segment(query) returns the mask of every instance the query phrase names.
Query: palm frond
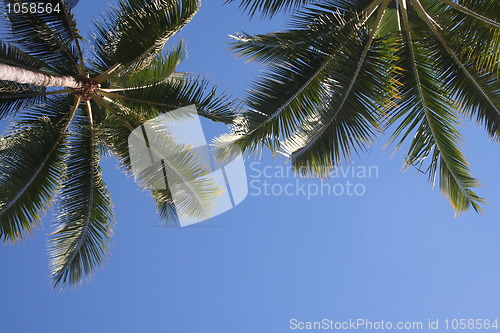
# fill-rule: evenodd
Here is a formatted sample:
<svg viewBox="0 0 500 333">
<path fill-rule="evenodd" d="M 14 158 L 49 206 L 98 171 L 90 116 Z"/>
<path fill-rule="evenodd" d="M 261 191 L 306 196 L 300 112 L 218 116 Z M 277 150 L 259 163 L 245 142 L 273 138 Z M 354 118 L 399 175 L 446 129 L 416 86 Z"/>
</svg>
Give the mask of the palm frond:
<svg viewBox="0 0 500 333">
<path fill-rule="evenodd" d="M 106 114 L 106 116 L 98 126 L 96 124 L 96 130 L 101 133 L 100 137 L 107 150 L 118 159 L 121 168 L 126 172 L 128 176 L 132 176 L 131 169 L 131 164 L 128 143 L 128 139 L 133 130 L 148 120 L 148 119 L 133 112 L 127 112 L 127 110 L 121 110 L 119 105 L 104 104 L 102 100 L 97 104 Z M 109 112 L 110 108 L 114 108 L 114 112 Z M 119 118 L 113 115 L 119 113 Z"/>
<path fill-rule="evenodd" d="M 450 92 L 455 94 L 455 98 L 458 104 L 458 110 L 467 117 L 474 119 L 487 130 L 490 136 L 493 140 L 500 141 L 500 83 L 494 74 L 486 72 L 478 72 L 475 66 L 470 63 L 465 63 L 462 68 L 455 65 L 449 67 L 448 81 L 445 88 Z"/>
<path fill-rule="evenodd" d="M 39 12 L 33 13 L 29 11 L 27 13 L 11 11 L 7 15 L 9 29 L 9 39 L 32 56 L 40 59 L 46 63 L 53 71 L 63 75 L 74 75 L 79 73 L 79 63 L 81 64 L 81 55 L 79 52 L 78 40 L 80 37 L 76 28 L 76 23 L 65 2 L 61 0 L 52 0 L 51 3 L 60 5 L 61 13 L 57 13 Z M 4 0 L 5 4 L 33 4 L 37 5 L 40 2 L 36 0 Z"/>
<path fill-rule="evenodd" d="M 336 77 L 332 76 L 333 69 L 340 59 L 347 58 L 344 54 L 345 43 L 359 35 L 357 27 L 373 15 L 373 10 L 360 14 L 342 15 L 328 7 L 322 11 L 318 9 L 305 11 L 299 15 L 315 17 L 314 23 L 303 29 L 305 32 L 298 30 L 286 32 L 286 39 L 281 39 L 281 50 L 276 51 L 280 46 L 275 46 L 270 49 L 263 49 L 259 43 L 264 37 L 259 36 L 255 38 L 242 40 L 237 48 L 247 55 L 257 54 L 261 57 L 269 56 L 273 58 L 268 70 L 259 81 L 254 84 L 245 102 L 248 107 L 236 124 L 233 133 L 219 137 L 215 142 L 217 158 L 225 159 L 241 151 L 252 152 L 264 145 L 275 151 L 279 149 L 280 141 L 290 137 L 309 119 L 316 119 L 320 111 L 332 96 L 331 85 L 335 85 Z M 316 34 L 317 30 L 325 31 L 321 38 L 310 38 L 308 42 L 304 41 L 299 49 L 293 43 L 293 35 L 297 34 L 301 42 L 304 35 Z M 283 43 L 288 39 L 290 44 Z"/>
<path fill-rule="evenodd" d="M 9 81 L 0 81 L 0 120 L 4 119 L 4 118 L 15 114 L 20 111 L 43 102 L 46 98 L 43 94 L 46 89 L 26 84 L 19 84 Z"/>
<path fill-rule="evenodd" d="M 234 36 L 231 36 L 233 40 L 231 44 L 231 48 L 238 56 L 246 58 L 249 61 L 259 62 L 265 65 L 274 62 L 283 62 L 292 61 L 296 54 L 302 53 L 310 47 L 312 41 L 316 35 L 311 33 L 318 30 L 300 29 L 295 29 L 288 31 L 253 36 L 244 32 L 238 33 Z"/>
<path fill-rule="evenodd" d="M 300 9 L 302 6 L 316 2 L 319 2 L 316 0 L 227 0 L 226 3 L 231 3 L 236 1 L 240 2 L 239 7 L 241 8 L 251 16 L 253 16 L 259 11 L 263 17 L 271 17 L 275 15 L 279 12 L 284 12 L 296 10 Z"/>
<path fill-rule="evenodd" d="M 161 0 L 119 0 L 118 6 L 107 11 L 104 15 L 101 23 L 96 23 L 94 36 L 95 62 L 95 67 L 105 73 L 97 79 L 102 82 L 124 71 L 136 72 L 146 68 L 162 50 L 166 42 L 188 23 L 199 9 L 200 4 L 198 0 L 181 0 L 177 1 Z"/>
<path fill-rule="evenodd" d="M 64 170 L 63 160 L 66 134 L 65 133 L 72 116 L 80 101 L 67 97 L 54 98 L 47 106 L 53 110 L 46 116 L 38 116 L 31 119 L 27 118 L 15 124 L 8 135 L 1 140 L 0 153 L 0 240 L 14 242 L 25 237 L 40 220 L 41 214 L 50 204 Z"/>
<path fill-rule="evenodd" d="M 218 92 L 216 87 L 212 85 L 207 81 L 198 77 L 192 77 L 190 74 L 174 75 L 156 84 L 145 86 L 140 86 L 142 81 L 128 82 L 133 87 L 137 87 L 140 89 L 127 89 L 113 93 L 109 93 L 103 92 L 104 96 L 111 98 L 114 102 L 119 104 L 138 114 L 150 119 L 157 115 L 190 105 L 196 105 L 199 114 L 208 119 L 218 122 L 231 123 L 235 115 L 237 106 L 226 94 Z"/>
<path fill-rule="evenodd" d="M 156 205 L 159 216 L 166 226 L 178 226 L 179 217 L 178 212 L 173 200 L 170 190 L 157 190 L 152 191 L 151 193 Z"/>
<path fill-rule="evenodd" d="M 472 189 L 478 186 L 478 182 L 471 176 L 468 165 L 458 146 L 461 140 L 456 127 L 459 121 L 449 106 L 453 98 L 450 91 L 444 90 L 442 83 L 447 80 L 446 71 L 441 68 L 451 68 L 455 64 L 447 57 L 443 57 L 442 51 L 436 43 L 424 24 L 409 26 L 410 19 L 414 19 L 416 13 L 406 9 L 401 11 L 402 15 L 403 34 L 404 42 L 402 67 L 406 70 L 403 75 L 402 80 L 403 85 L 402 92 L 403 101 L 395 112 L 396 115 L 391 122 L 404 118 L 394 132 L 391 140 L 401 137 L 398 148 L 410 134 L 413 138 L 407 156 L 406 164 L 415 165 L 429 174 L 430 183 L 435 184 L 438 176 L 441 191 L 448 199 L 457 213 L 462 213 L 471 207 L 480 213 L 483 201 Z"/>
<path fill-rule="evenodd" d="M 339 11 L 348 12 L 346 11 L 358 12 L 363 8 L 367 7 L 369 3 L 373 3 L 373 0 L 337 0 L 333 1 L 315 0 L 226 0 L 226 4 L 228 3 L 239 2 L 239 7 L 252 17 L 259 11 L 263 17 L 272 17 L 279 13 L 294 12 L 300 12 L 305 9 L 314 10 L 313 8 L 316 7 L 320 10 L 325 10 L 326 11 L 334 7 L 335 11 Z"/>
<path fill-rule="evenodd" d="M 282 144 L 283 148 L 291 157 L 293 166 L 303 174 L 321 177 L 328 177 L 333 167 L 345 160 L 351 159 L 352 154 L 367 150 L 383 127 L 388 112 L 394 105 L 392 101 L 397 98 L 399 82 L 393 79 L 397 70 L 394 66 L 395 59 L 394 55 L 398 42 L 397 35 L 392 35 L 371 41 L 368 35 L 345 49 L 346 56 L 338 61 L 332 69 L 331 77 L 336 78 L 335 82 L 330 84 L 331 98 L 325 105 L 318 118 L 306 123 L 293 135 Z"/>
<path fill-rule="evenodd" d="M 433 17 L 435 22 L 439 22 L 440 32 L 446 40 L 448 45 L 454 50 L 462 61 L 468 62 L 472 61 L 477 71 L 484 72 L 492 72 L 498 77 L 500 74 L 500 2 L 493 0 L 475 1 L 467 0 L 458 2 L 450 1 L 437 2 L 434 6 L 425 5 L 425 10 Z"/>
<path fill-rule="evenodd" d="M 58 208 L 59 214 L 56 225 L 56 229 L 51 235 L 49 242 L 49 252 L 51 259 L 51 273 L 54 286 L 77 285 L 90 276 L 101 266 L 109 250 L 110 240 L 114 218 L 112 202 L 101 175 L 101 170 L 99 166 L 97 140 L 93 126 L 86 114 L 76 116 L 66 158 L 67 169 L 66 177 L 58 197 Z"/>
<path fill-rule="evenodd" d="M 448 59 L 445 63 L 447 66 L 441 69 L 448 93 L 454 94 L 454 99 L 459 105 L 459 109 L 465 114 L 476 118 L 479 123 L 483 123 L 491 136 L 495 140 L 500 140 L 500 85 L 495 74 L 488 70 L 484 69 L 479 70 L 474 57 L 462 60 L 457 53 L 448 42 L 444 35 L 439 31 L 435 23 L 427 17 L 425 8 L 419 3 L 414 3 L 415 10 L 420 16 L 427 27 L 432 33 L 438 46 L 443 52 L 438 56 L 442 59 Z M 500 56 L 500 50 L 497 46 L 497 57 Z M 500 33 L 500 28 L 497 32 Z"/>
<path fill-rule="evenodd" d="M 158 54 L 149 66 L 137 72 L 131 73 L 112 78 L 110 84 L 113 88 L 107 91 L 111 91 L 132 90 L 153 85 L 167 80 L 174 72 L 177 66 L 185 59 L 186 53 L 183 46 L 183 42 L 181 40 L 175 47 L 165 54 Z"/>
<path fill-rule="evenodd" d="M 132 175 L 132 164 L 130 146 L 135 146 L 138 141 L 145 140 L 141 147 L 151 147 L 155 162 L 150 161 L 150 154 L 139 155 L 146 161 L 138 160 L 138 154 L 134 155 L 136 164 L 149 166 L 139 174 L 134 174 L 139 185 L 144 189 L 151 192 L 161 217 L 169 222 L 176 222 L 179 214 L 187 218 L 198 218 L 209 217 L 214 201 L 220 194 L 220 190 L 208 175 L 210 170 L 196 149 L 182 145 L 169 136 L 169 129 L 160 117 L 146 114 L 139 114 L 110 100 L 109 103 L 103 104 L 108 110 L 113 109 L 112 114 L 119 114 L 121 118 L 113 117 L 107 118 L 102 124 L 105 129 L 104 141 L 110 150 L 120 161 L 122 166 L 128 175 Z M 139 135 L 135 129 L 145 127 L 149 128 L 147 140 L 141 138 L 147 130 L 139 131 Z M 135 143 L 130 143 L 132 138 Z M 172 192 L 176 193 L 173 197 Z"/>
<path fill-rule="evenodd" d="M 38 58 L 34 57 L 27 53 L 23 51 L 11 43 L 0 41 L 0 62 L 10 65 L 20 67 L 28 70 L 35 71 L 40 71 L 40 69 L 47 66 L 45 62 Z M 46 74 L 53 74 L 55 73 L 46 72 Z"/>
<path fill-rule="evenodd" d="M 213 202 L 220 193 L 219 189 L 208 176 L 209 170 L 200 157 L 196 150 L 184 146 L 176 142 L 167 135 L 160 134 L 165 131 L 159 123 L 155 128 L 155 135 L 147 140 L 154 154 L 156 162 L 152 164 L 141 173 L 135 175 L 139 185 L 145 190 L 150 191 L 156 203 L 160 217 L 168 223 L 177 221 L 178 213 L 191 218 L 199 218 L 206 215 L 210 211 Z M 119 159 L 122 167 L 128 175 L 132 176 L 132 164 L 130 152 L 130 138 L 132 137 L 134 128 L 141 128 L 145 123 L 156 122 L 161 120 L 138 118 L 135 112 L 114 111 L 120 113 L 123 122 L 116 118 L 107 118 L 103 124 L 106 130 L 104 140 L 111 153 Z M 142 163 L 137 161 L 137 156 L 135 162 L 141 165 L 150 163 L 149 160 Z M 176 205 L 172 196 L 171 190 L 175 191 Z M 109 104 L 108 107 L 119 108 L 116 104 Z M 143 158 L 149 158 L 150 155 L 144 155 Z M 171 156 L 165 159 L 161 156 Z"/>
<path fill-rule="evenodd" d="M 309 49 L 323 49 L 326 43 L 333 43 L 330 39 L 335 37 L 338 33 L 344 31 L 344 37 L 354 33 L 353 26 L 360 27 L 371 17 L 381 2 L 377 0 L 373 0 L 367 5 L 350 8 L 356 4 L 351 2 L 319 3 L 312 7 L 299 11 L 294 15 L 289 23 L 290 29 L 285 31 L 253 36 L 243 32 L 231 37 L 235 40 L 230 47 L 239 56 L 244 57 L 248 60 L 261 62 L 265 64 L 290 61 L 295 56 Z"/>
<path fill-rule="evenodd" d="M 391 34 L 375 39 L 376 32 L 382 28 L 381 23 L 390 24 L 392 20 L 383 17 L 393 17 L 392 12 L 387 10 L 388 2 L 384 2 L 380 8 L 370 30 L 351 41 L 347 41 L 340 57 L 331 68 L 328 89 L 331 95 L 330 99 L 325 101 L 325 107 L 316 119 L 307 122 L 295 133 L 282 144 L 286 152 L 291 155 L 293 166 L 305 174 L 323 177 L 328 176 L 331 169 L 341 162 L 343 158 L 349 159 L 352 153 L 367 149 L 372 142 L 376 133 L 382 129 L 380 125 L 384 120 L 387 110 L 393 106 L 391 100 L 397 97 L 398 82 L 391 78 L 398 72 L 394 65 L 396 59 L 394 55 L 398 44 L 397 34 Z"/>
</svg>

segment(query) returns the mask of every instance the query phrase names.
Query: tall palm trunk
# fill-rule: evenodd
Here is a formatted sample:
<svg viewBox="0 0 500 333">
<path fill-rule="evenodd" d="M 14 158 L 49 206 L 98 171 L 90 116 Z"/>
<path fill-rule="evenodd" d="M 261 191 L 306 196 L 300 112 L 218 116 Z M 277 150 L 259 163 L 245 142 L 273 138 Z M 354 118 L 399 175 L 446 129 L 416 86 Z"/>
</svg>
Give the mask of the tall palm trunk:
<svg viewBox="0 0 500 333">
<path fill-rule="evenodd" d="M 0 80 L 12 81 L 18 83 L 32 84 L 33 85 L 47 87 L 65 87 L 78 89 L 83 87 L 83 83 L 72 76 L 60 76 L 50 75 L 32 71 L 22 68 L 0 63 Z"/>
</svg>

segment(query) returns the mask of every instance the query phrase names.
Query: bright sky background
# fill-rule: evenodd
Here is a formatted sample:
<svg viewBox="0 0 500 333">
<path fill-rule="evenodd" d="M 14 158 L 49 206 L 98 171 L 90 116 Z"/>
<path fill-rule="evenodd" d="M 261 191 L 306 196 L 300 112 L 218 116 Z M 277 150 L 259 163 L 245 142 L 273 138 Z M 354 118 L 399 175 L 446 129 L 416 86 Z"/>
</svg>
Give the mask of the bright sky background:
<svg viewBox="0 0 500 333">
<path fill-rule="evenodd" d="M 390 160 L 391 150 L 383 151 L 379 145 L 370 152 L 354 159 L 354 166 L 377 166 L 380 177 L 369 179 L 332 179 L 330 184 L 350 182 L 363 184 L 367 192 L 364 196 L 317 196 L 308 200 L 307 196 L 257 196 L 255 188 L 250 188 L 251 195 L 238 207 L 203 224 L 180 229 L 161 227 L 152 202 L 131 180 L 115 168 L 116 162 L 110 158 L 103 163 L 105 175 L 116 207 L 117 224 L 113 241 L 112 256 L 92 281 L 77 290 L 53 291 L 49 284 L 48 256 L 46 250 L 46 236 L 51 230 L 50 215 L 33 236 L 20 245 L 0 247 L 0 333 L 60 332 L 85 333 L 135 333 L 139 332 L 206 333 L 290 333 L 289 322 L 292 317 L 302 321 L 317 321 L 326 318 L 340 321 L 363 318 L 373 321 L 422 321 L 427 323 L 428 319 L 477 318 L 500 319 L 500 182 L 498 146 L 491 143 L 483 130 L 467 122 L 464 149 L 472 165 L 472 171 L 484 185 L 478 192 L 490 201 L 484 216 L 471 212 L 457 219 L 446 200 L 428 185 L 426 177 L 411 169 L 405 174 L 401 173 L 402 153 Z M 228 53 L 228 35 L 241 30 L 252 33 L 274 31 L 284 27 L 281 19 L 270 21 L 250 20 L 233 5 L 222 6 L 224 0 L 205 0 L 200 12 L 182 33 L 189 51 L 189 58 L 179 69 L 203 74 L 240 98 L 248 84 L 257 74 L 258 68 Z M 82 0 L 75 9 L 80 29 L 86 34 L 91 21 L 108 5 L 110 0 Z M 260 166 L 252 165 L 253 158 L 247 161 L 247 173 L 255 187 L 265 179 L 256 175 L 265 165 L 277 168 L 285 164 L 283 159 L 273 160 L 266 155 Z M 296 183 L 295 178 L 279 179 L 267 179 L 276 186 Z M 213 134 L 221 128 L 210 126 L 208 133 Z M 298 180 L 306 185 L 319 183 Z"/>
</svg>

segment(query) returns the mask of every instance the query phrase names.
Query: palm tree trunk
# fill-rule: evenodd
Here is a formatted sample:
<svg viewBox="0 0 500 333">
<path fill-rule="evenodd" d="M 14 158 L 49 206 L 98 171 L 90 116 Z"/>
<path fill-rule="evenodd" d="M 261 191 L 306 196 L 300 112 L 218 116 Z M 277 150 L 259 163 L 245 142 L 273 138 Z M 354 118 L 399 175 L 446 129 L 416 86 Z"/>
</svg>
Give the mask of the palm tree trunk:
<svg viewBox="0 0 500 333">
<path fill-rule="evenodd" d="M 49 87 L 65 87 L 78 89 L 83 87 L 83 83 L 72 76 L 62 76 L 50 75 L 32 71 L 23 68 L 12 66 L 2 63 L 0 63 L 0 80 L 12 81 L 18 83 L 30 84 L 38 86 Z"/>
</svg>

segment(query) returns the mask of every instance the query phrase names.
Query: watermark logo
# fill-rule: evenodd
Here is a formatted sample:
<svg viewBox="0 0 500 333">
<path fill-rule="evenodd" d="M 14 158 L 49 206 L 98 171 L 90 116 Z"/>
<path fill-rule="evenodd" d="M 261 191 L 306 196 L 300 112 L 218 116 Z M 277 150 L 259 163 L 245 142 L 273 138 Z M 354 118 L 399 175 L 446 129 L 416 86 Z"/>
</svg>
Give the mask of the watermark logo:
<svg viewBox="0 0 500 333">
<path fill-rule="evenodd" d="M 230 210 L 243 201 L 248 193 L 248 189 L 245 165 L 241 154 L 229 162 L 221 163 L 215 160 L 206 139 L 196 107 L 192 105 L 163 114 L 139 126 L 129 135 L 128 142 L 133 175 L 135 179 L 141 187 L 154 191 L 175 206 L 176 211 L 181 227 L 201 222 Z"/>
<path fill-rule="evenodd" d="M 250 163 L 249 184 L 249 192 L 250 196 L 271 196 L 304 197 L 310 200 L 316 197 L 321 197 L 325 196 L 334 197 L 361 197 L 366 195 L 368 190 L 368 181 L 379 178 L 379 170 L 378 166 L 372 165 L 368 166 L 351 164 L 345 165 L 340 165 L 332 169 L 328 176 L 324 179 L 312 179 L 301 174 L 307 174 L 308 167 L 303 167 L 305 170 L 293 170 L 291 166 L 277 165 L 266 165 L 257 161 Z"/>
</svg>

